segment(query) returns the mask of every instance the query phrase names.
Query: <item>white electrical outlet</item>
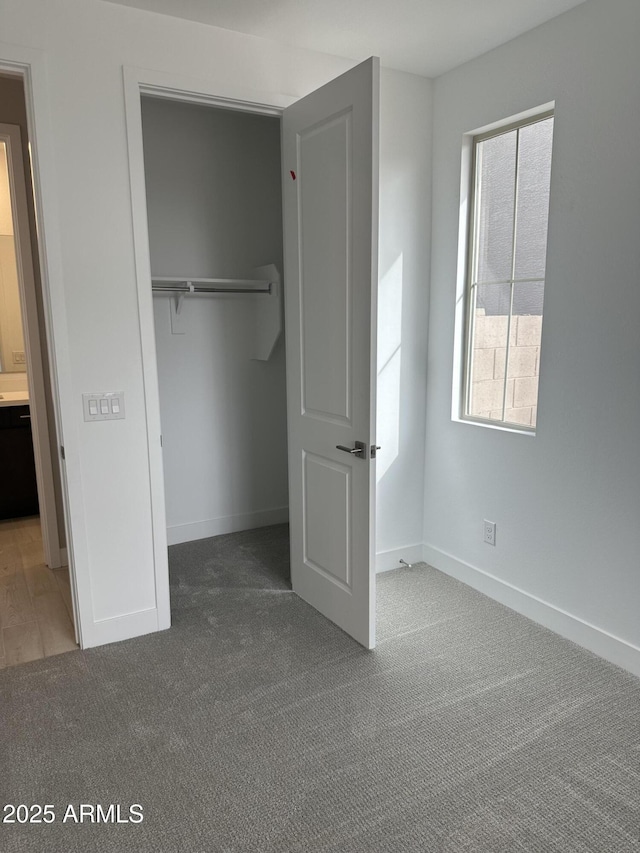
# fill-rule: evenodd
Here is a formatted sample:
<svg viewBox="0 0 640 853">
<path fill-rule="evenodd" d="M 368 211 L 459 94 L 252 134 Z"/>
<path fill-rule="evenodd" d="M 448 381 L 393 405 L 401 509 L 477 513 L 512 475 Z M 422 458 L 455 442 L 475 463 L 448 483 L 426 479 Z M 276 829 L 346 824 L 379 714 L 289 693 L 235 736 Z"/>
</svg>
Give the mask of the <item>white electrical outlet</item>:
<svg viewBox="0 0 640 853">
<path fill-rule="evenodd" d="M 491 545 L 495 546 L 496 542 L 496 523 L 485 519 L 483 522 L 484 530 L 484 542 Z"/>
</svg>

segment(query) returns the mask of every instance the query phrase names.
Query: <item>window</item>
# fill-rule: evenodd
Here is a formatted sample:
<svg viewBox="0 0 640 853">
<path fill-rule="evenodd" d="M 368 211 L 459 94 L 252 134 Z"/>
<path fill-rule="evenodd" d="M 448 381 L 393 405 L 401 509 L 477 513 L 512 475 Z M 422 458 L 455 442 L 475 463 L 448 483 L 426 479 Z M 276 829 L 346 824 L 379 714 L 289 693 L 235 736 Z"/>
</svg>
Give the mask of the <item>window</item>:
<svg viewBox="0 0 640 853">
<path fill-rule="evenodd" d="M 463 416 L 468 419 L 533 431 L 536 427 L 540 350 L 543 307 L 553 128 L 553 116 L 548 113 L 473 138 L 472 205 L 469 238 L 466 307 L 467 322 Z"/>
</svg>

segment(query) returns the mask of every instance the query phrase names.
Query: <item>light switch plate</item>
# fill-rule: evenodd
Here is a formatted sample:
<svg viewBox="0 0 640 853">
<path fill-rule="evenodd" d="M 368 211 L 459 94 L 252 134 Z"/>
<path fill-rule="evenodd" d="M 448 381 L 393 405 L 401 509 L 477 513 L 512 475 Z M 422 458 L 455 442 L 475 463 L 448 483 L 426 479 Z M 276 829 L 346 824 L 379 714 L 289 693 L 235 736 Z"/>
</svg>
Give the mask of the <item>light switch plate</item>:
<svg viewBox="0 0 640 853">
<path fill-rule="evenodd" d="M 124 392 L 95 392 L 82 394 L 84 419 L 86 421 L 99 421 L 119 419 L 125 419 Z M 102 409 L 105 408 L 105 402 L 107 411 L 103 413 Z"/>
</svg>

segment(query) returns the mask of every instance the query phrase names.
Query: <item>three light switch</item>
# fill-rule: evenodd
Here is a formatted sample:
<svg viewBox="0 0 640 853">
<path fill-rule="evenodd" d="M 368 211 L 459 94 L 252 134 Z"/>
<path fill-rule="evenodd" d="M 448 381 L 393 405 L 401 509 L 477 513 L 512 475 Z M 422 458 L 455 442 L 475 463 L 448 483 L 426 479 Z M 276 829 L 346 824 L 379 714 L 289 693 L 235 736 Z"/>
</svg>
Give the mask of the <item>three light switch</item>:
<svg viewBox="0 0 640 853">
<path fill-rule="evenodd" d="M 123 392 L 100 392 L 82 394 L 83 400 L 84 421 L 93 421 L 117 419 L 123 419 L 125 416 L 124 401 L 124 396 Z"/>
</svg>

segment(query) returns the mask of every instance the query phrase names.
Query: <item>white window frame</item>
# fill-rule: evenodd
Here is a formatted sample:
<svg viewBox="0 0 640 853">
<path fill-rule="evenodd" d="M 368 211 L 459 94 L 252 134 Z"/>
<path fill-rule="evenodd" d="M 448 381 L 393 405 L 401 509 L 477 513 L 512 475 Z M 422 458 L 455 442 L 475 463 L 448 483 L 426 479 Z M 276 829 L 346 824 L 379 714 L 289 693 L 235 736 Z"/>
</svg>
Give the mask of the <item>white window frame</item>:
<svg viewBox="0 0 640 853">
<path fill-rule="evenodd" d="M 473 275 L 477 242 L 477 225 L 475 208 L 477 149 L 479 143 L 512 131 L 555 117 L 555 103 L 551 102 L 465 134 L 463 138 L 462 155 L 456 308 L 452 420 L 471 425 L 531 436 L 535 436 L 537 427 L 483 418 L 476 415 L 466 414 L 469 408 L 471 389 L 471 369 L 473 324 L 472 319 Z M 512 267 L 512 277 L 503 283 L 510 285 L 512 299 L 515 280 Z M 518 173 L 516 170 L 515 183 L 515 193 L 518 187 Z M 511 322 L 511 311 L 509 315 L 508 336 Z M 505 370 L 505 384 L 509 378 Z"/>
</svg>

